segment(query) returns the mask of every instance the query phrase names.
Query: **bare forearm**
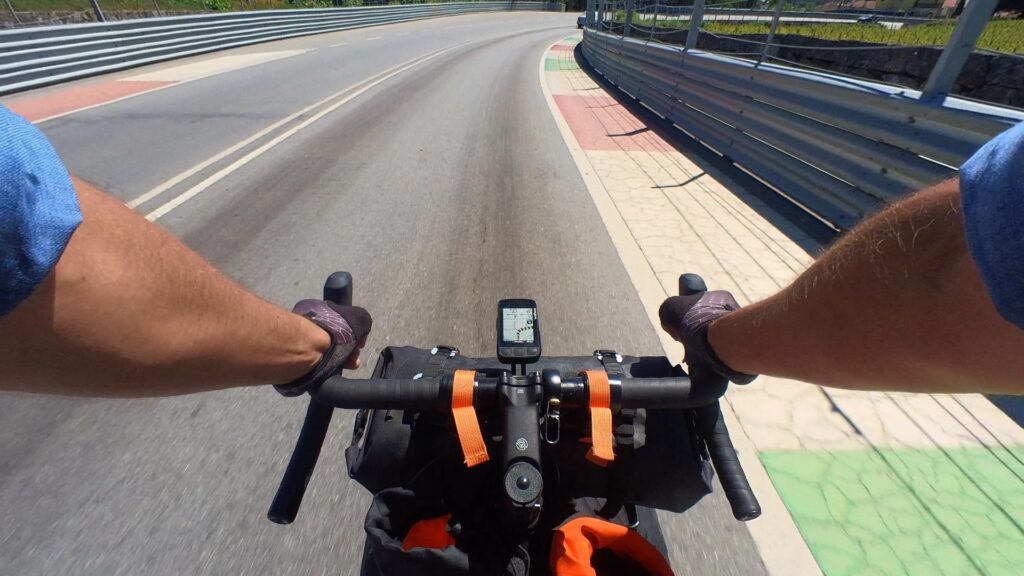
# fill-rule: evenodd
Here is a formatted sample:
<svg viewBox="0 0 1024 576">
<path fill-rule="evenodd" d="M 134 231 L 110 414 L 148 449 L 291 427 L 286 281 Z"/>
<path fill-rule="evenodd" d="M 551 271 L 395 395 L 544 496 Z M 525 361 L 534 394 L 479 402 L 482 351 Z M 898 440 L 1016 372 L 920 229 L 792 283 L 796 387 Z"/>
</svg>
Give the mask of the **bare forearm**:
<svg viewBox="0 0 1024 576">
<path fill-rule="evenodd" d="M 4 365 L 1 384 L 8 389 L 100 396 L 143 396 L 186 393 L 240 385 L 288 382 L 310 371 L 331 342 L 328 335 L 313 323 L 262 300 L 230 281 L 171 235 L 85 183 L 75 181 L 84 217 L 55 269 L 34 294 L 0 322 L 0 364 Z"/>
<path fill-rule="evenodd" d="M 1000 317 L 992 304 L 966 246 L 956 179 L 911 197 L 867 221 L 835 245 L 787 289 L 769 299 L 722 318 L 711 327 L 708 340 L 725 363 L 740 372 L 768 374 L 845 388 L 922 391 L 984 391 L 1020 393 L 1024 388 L 1024 333 Z"/>
</svg>

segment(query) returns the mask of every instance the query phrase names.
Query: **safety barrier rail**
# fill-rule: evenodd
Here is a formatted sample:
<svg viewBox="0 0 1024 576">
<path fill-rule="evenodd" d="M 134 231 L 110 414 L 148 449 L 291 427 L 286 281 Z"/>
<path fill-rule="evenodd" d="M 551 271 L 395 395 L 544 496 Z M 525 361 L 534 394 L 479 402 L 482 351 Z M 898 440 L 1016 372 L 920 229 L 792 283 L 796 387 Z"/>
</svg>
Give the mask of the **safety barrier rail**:
<svg viewBox="0 0 1024 576">
<path fill-rule="evenodd" d="M 345 8 L 258 11 L 209 14 L 29 28 L 0 32 L 0 94 L 8 93 L 176 58 L 229 48 L 299 36 L 435 17 L 480 12 L 514 10 L 563 10 L 561 3 L 504 1 L 500 2 L 469 2 Z"/>
<path fill-rule="evenodd" d="M 784 10 L 779 13 L 784 19 L 793 20 L 843 22 L 858 22 L 870 18 L 872 22 L 880 22 L 910 24 L 918 24 L 933 21 L 933 19 L 880 13 L 868 15 L 861 13 L 857 13 L 837 11 L 796 11 Z M 714 7 L 714 4 L 710 4 L 702 11 L 705 19 L 715 19 L 707 16 L 716 16 L 726 20 L 735 21 L 741 21 L 745 19 L 753 21 L 771 20 L 776 11 L 769 9 L 728 8 Z M 688 18 L 694 13 L 694 6 L 674 6 L 658 5 L 649 7 L 645 6 L 637 7 L 635 11 L 637 15 L 652 16 L 658 13 L 658 18 L 667 17 L 675 17 Z"/>
<path fill-rule="evenodd" d="M 955 174 L 957 167 L 990 138 L 1024 118 L 1024 112 L 952 97 L 924 99 L 920 92 L 846 77 L 729 57 L 586 30 L 582 50 L 587 62 L 614 85 L 799 204 L 843 230 L 892 200 Z"/>
</svg>

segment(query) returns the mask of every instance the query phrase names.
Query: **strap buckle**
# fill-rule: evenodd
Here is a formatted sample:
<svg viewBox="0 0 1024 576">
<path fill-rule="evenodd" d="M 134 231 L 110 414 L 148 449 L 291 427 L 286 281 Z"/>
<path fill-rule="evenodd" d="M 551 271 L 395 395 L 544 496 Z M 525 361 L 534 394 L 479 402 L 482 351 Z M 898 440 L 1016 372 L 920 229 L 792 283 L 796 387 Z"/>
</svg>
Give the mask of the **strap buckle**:
<svg viewBox="0 0 1024 576">
<path fill-rule="evenodd" d="M 593 352 L 593 354 L 603 365 L 610 360 L 617 364 L 621 364 L 623 360 L 623 356 L 614 350 L 606 349 L 598 349 Z"/>
<path fill-rule="evenodd" d="M 548 444 L 553 445 L 557 444 L 560 440 L 560 399 L 556 398 L 550 398 L 547 403 L 546 410 L 544 417 L 544 439 Z"/>
</svg>

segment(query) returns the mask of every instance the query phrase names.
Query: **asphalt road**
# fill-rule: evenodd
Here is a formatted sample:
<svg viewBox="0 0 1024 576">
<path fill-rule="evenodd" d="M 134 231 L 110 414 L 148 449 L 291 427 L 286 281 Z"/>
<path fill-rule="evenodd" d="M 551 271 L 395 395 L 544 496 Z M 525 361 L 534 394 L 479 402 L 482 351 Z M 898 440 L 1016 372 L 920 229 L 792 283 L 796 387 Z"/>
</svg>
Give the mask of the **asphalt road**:
<svg viewBox="0 0 1024 576">
<path fill-rule="evenodd" d="M 354 273 L 356 301 L 374 313 L 375 326 L 366 355 L 369 367 L 383 345 L 452 343 L 473 356 L 493 354 L 494 304 L 502 297 L 525 296 L 539 301 L 547 354 L 586 354 L 600 347 L 636 354 L 658 354 L 660 345 L 544 101 L 538 80 L 538 63 L 547 46 L 574 30 L 575 14 L 505 13 L 442 19 L 304 38 L 251 47 L 240 52 L 305 49 L 300 55 L 210 77 L 56 119 L 41 125 L 74 172 L 128 201 L 292 113 L 410 59 L 458 45 L 371 88 L 224 177 L 162 217 L 158 222 L 249 289 L 283 306 L 318 293 L 328 273 L 341 268 Z M 305 402 L 284 400 L 270 389 L 245 389 L 160 400 L 111 401 L 4 395 L 0 404 L 0 573 L 13 575 L 356 574 L 362 546 L 361 522 L 370 497 L 345 475 L 342 451 L 350 432 L 350 415 L 338 416 L 296 524 L 287 528 L 268 523 L 265 513 L 298 432 Z M 665 529 L 679 574 L 760 574 L 764 569 L 745 526 L 733 520 L 720 493 L 683 515 L 666 516 Z M 255 149 L 265 138 L 224 159 L 139 207 L 146 214 Z"/>
</svg>

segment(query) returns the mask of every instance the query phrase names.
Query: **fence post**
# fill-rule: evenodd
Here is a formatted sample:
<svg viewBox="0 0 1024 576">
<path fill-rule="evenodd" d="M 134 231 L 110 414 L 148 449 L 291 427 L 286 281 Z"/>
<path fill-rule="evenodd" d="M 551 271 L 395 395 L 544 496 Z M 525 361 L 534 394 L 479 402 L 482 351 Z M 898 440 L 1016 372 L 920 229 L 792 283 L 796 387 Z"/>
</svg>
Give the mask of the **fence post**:
<svg viewBox="0 0 1024 576">
<path fill-rule="evenodd" d="M 106 22 L 106 19 L 99 4 L 98 0 L 90 0 L 92 7 L 98 22 Z"/>
<path fill-rule="evenodd" d="M 631 31 L 634 9 L 635 0 L 626 0 L 626 19 L 623 32 L 623 37 L 628 37 L 631 35 Z"/>
<path fill-rule="evenodd" d="M 599 0 L 598 5 L 598 29 L 603 32 L 605 28 L 605 22 L 604 24 L 607 0 Z"/>
<path fill-rule="evenodd" d="M 951 37 L 930 74 L 923 88 L 923 98 L 928 99 L 941 94 L 948 94 L 954 86 L 955 82 L 973 49 L 985 26 L 991 17 L 999 0 L 970 0 L 958 20 Z"/>
<path fill-rule="evenodd" d="M 770 27 L 769 33 L 767 37 L 760 56 L 757 63 L 761 63 L 768 54 L 775 36 L 779 23 L 783 9 L 785 4 L 785 0 L 776 0 L 776 7 Z"/>
<path fill-rule="evenodd" d="M 654 8 L 654 13 L 652 21 L 650 25 L 649 33 L 649 41 L 653 39 L 655 33 L 657 21 L 658 14 L 660 9 L 660 5 L 656 1 Z"/>
<path fill-rule="evenodd" d="M 691 13 L 691 19 L 686 41 L 686 50 L 696 49 L 697 42 L 704 14 L 705 0 L 696 0 Z"/>
<path fill-rule="evenodd" d="M 586 29 L 593 29 L 594 27 L 595 18 L 596 0 L 587 0 L 586 5 Z"/>
<path fill-rule="evenodd" d="M 21 26 L 21 22 L 10 0 L 4 0 L 14 20 L 16 26 L 19 27 Z"/>
</svg>

